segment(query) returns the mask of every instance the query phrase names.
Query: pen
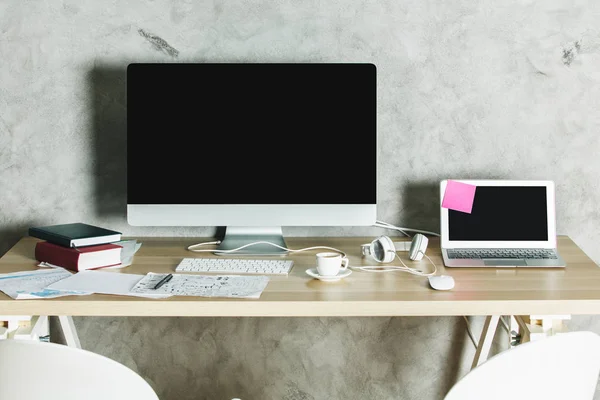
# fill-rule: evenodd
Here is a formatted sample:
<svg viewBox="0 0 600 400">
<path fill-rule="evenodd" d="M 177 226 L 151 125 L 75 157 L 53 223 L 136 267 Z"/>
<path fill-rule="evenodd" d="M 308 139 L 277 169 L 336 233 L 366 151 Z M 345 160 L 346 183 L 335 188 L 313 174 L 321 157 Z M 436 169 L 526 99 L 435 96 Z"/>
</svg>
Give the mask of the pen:
<svg viewBox="0 0 600 400">
<path fill-rule="evenodd" d="M 171 280 L 173 276 L 173 274 L 169 274 L 162 279 L 155 285 L 153 289 L 155 290 L 160 288 L 163 285 Z"/>
</svg>

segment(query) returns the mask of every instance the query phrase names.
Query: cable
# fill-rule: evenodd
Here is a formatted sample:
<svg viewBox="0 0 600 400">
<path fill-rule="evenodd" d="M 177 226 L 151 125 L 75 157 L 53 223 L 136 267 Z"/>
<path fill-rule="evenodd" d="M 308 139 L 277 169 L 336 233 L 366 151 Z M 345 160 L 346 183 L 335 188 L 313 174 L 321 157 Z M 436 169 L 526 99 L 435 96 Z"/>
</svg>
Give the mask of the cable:
<svg viewBox="0 0 600 400">
<path fill-rule="evenodd" d="M 266 244 L 291 252 L 299 252 L 316 249 L 326 249 L 335 251 L 341 253 L 343 257 L 347 257 L 346 253 L 338 249 L 326 246 L 316 246 L 299 249 L 291 249 L 266 241 L 260 241 L 249 243 L 233 249 L 225 250 L 214 249 L 208 250 L 198 250 L 197 247 L 208 245 L 219 245 L 221 241 L 208 242 L 200 243 L 188 246 L 187 250 L 192 252 L 233 253 L 247 247 L 259 244 Z M 395 251 L 391 251 L 398 260 L 402 263 L 402 267 L 398 266 L 389 266 L 385 267 L 373 266 L 349 267 L 353 269 L 357 269 L 369 272 L 379 272 L 400 271 L 407 272 L 419 276 L 434 276 L 437 272 L 437 266 L 426 254 L 419 250 L 431 263 L 434 267 L 434 271 L 429 273 L 424 273 L 423 271 L 408 267 Z M 398 227 L 383 221 L 377 220 L 374 226 L 389 229 L 397 230 L 409 237 L 412 237 L 406 231 L 439 236 L 437 233 L 428 231 Z"/>
<path fill-rule="evenodd" d="M 467 332 L 472 342 L 476 349 L 478 346 L 478 344 L 474 337 L 472 332 L 470 328 L 470 322 L 466 316 L 463 316 L 464 319 L 466 323 Z"/>
<path fill-rule="evenodd" d="M 221 241 L 215 241 L 211 242 L 208 242 L 200 243 L 193 245 L 188 246 L 187 249 L 188 250 L 192 251 L 196 251 L 198 250 L 193 250 L 193 248 L 206 245 L 210 245 L 215 244 L 217 245 L 221 243 Z"/>
<path fill-rule="evenodd" d="M 504 327 L 506 331 L 510 336 L 510 329 L 506 321 L 504 319 L 502 315 L 499 319 L 502 324 Z"/>
<path fill-rule="evenodd" d="M 187 247 L 187 250 L 195 252 L 207 252 L 232 253 L 238 251 L 247 247 L 259 244 L 265 244 L 273 246 L 291 252 L 300 252 L 308 250 L 319 249 L 326 249 L 335 251 L 341 253 L 343 257 L 347 257 L 346 253 L 338 249 L 332 247 L 324 246 L 315 246 L 299 249 L 290 249 L 276 244 L 271 242 L 263 241 L 252 242 L 236 248 L 227 250 L 212 249 L 210 250 L 197 250 L 193 248 L 197 247 L 202 246 L 210 244 L 220 244 L 222 241 L 217 241 L 213 242 L 206 242 L 193 245 Z"/>
<path fill-rule="evenodd" d="M 434 267 L 434 271 L 429 273 L 424 273 L 423 271 L 408 267 L 398 255 L 394 250 L 390 250 L 388 251 L 394 253 L 395 257 L 399 259 L 403 266 L 382 266 L 384 267 L 376 266 L 367 266 L 349 267 L 353 269 L 357 269 L 368 272 L 382 272 L 399 271 L 408 272 L 415 275 L 420 276 L 426 277 L 435 275 L 437 272 L 437 267 L 435 263 L 425 254 L 421 251 L 418 251 L 429 260 Z"/>
<path fill-rule="evenodd" d="M 384 228 L 396 230 L 400 231 L 400 232 L 409 237 L 412 237 L 406 232 L 413 232 L 431 235 L 440 237 L 440 234 L 434 232 L 422 230 L 412 229 L 410 228 L 398 227 L 383 221 L 377 220 L 374 226 Z"/>
<path fill-rule="evenodd" d="M 507 319 L 508 317 L 508 321 L 505 321 L 505 316 L 500 316 L 499 321 L 501 322 L 505 329 L 507 333 L 508 339 L 508 344 L 507 348 L 511 348 L 512 343 L 513 339 L 512 337 L 512 333 L 509 326 L 510 322 L 510 316 L 506 316 Z"/>
<path fill-rule="evenodd" d="M 394 229 L 399 231 L 405 235 L 406 236 L 411 237 L 407 232 L 400 228 L 391 226 L 390 225 L 386 223 L 382 223 L 378 221 L 376 221 L 376 223 L 372 226 L 379 227 L 389 229 Z"/>
</svg>

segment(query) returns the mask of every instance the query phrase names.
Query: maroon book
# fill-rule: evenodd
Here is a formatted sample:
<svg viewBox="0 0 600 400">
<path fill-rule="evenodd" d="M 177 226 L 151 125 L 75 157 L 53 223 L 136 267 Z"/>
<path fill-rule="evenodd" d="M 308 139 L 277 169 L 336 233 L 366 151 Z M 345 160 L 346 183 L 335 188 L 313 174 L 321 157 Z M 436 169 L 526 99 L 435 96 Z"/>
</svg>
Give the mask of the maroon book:
<svg viewBox="0 0 600 400">
<path fill-rule="evenodd" d="M 35 259 L 41 262 L 45 262 L 71 270 L 78 271 L 114 266 L 121 264 L 121 253 L 122 247 L 114 244 L 106 244 L 73 248 L 65 247 L 44 241 L 36 243 L 35 252 Z"/>
</svg>

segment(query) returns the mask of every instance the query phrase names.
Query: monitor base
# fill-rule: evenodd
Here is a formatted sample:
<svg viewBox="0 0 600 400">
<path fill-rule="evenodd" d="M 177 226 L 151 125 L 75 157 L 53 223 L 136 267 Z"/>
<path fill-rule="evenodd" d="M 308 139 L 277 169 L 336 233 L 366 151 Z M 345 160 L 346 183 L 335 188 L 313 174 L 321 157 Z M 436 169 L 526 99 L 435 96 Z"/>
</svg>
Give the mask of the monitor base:
<svg viewBox="0 0 600 400">
<path fill-rule="evenodd" d="M 231 227 L 227 226 L 224 237 L 217 249 L 218 250 L 232 250 L 248 244 L 261 241 L 268 242 L 287 248 L 282 232 L 281 227 Z M 289 254 L 289 251 L 267 244 L 257 244 L 249 246 L 237 251 L 227 252 L 217 251 L 213 254 L 223 256 L 234 256 L 238 255 L 251 256 L 283 256 Z"/>
</svg>

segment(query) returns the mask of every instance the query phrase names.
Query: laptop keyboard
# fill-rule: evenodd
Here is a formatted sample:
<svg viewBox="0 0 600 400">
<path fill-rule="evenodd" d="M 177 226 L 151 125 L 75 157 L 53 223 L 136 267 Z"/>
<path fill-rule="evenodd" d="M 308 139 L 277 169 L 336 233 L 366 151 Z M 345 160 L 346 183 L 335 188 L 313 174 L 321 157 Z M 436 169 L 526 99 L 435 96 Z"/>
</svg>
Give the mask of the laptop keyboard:
<svg viewBox="0 0 600 400">
<path fill-rule="evenodd" d="M 470 249 L 455 249 L 447 250 L 448 257 L 451 259 L 514 259 L 558 259 L 555 249 L 538 249 L 534 248 L 516 249 L 481 249 L 474 248 Z"/>
</svg>

